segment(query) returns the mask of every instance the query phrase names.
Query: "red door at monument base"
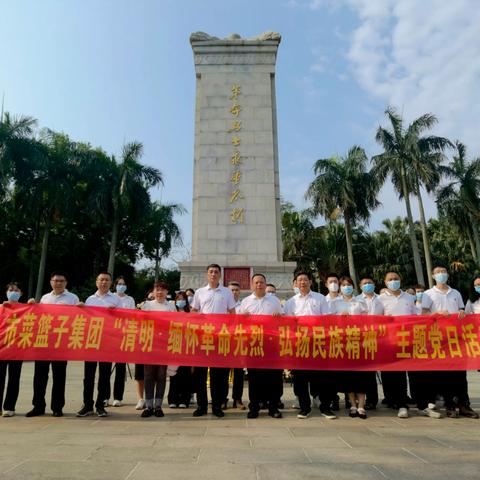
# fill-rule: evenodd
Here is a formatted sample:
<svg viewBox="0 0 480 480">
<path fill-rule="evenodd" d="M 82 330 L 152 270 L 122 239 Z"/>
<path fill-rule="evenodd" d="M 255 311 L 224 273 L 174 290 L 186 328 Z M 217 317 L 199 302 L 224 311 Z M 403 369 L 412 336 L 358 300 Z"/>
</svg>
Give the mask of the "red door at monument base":
<svg viewBox="0 0 480 480">
<path fill-rule="evenodd" d="M 241 290 L 250 290 L 250 267 L 225 267 L 223 274 L 224 285 L 227 286 L 230 281 L 235 281 L 239 283 Z"/>
</svg>

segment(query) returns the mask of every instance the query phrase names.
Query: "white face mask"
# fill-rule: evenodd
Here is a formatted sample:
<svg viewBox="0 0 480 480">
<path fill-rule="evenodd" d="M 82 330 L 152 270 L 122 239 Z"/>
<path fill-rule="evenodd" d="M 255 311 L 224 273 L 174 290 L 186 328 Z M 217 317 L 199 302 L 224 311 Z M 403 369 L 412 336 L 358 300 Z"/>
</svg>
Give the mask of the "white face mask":
<svg viewBox="0 0 480 480">
<path fill-rule="evenodd" d="M 331 292 L 338 292 L 339 288 L 339 284 L 335 282 L 332 282 L 328 284 L 328 290 Z"/>
</svg>

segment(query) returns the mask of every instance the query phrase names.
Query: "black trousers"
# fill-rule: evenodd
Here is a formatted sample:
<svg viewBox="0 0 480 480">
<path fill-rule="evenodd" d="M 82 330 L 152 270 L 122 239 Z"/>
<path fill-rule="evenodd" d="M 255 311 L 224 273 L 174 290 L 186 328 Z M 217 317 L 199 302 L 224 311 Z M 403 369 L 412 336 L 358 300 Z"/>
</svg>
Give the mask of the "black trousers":
<svg viewBox="0 0 480 480">
<path fill-rule="evenodd" d="M 369 377 L 369 380 L 366 386 L 366 403 L 376 407 L 379 399 L 378 396 L 377 374 L 374 370 Z"/>
<path fill-rule="evenodd" d="M 398 408 L 408 408 L 408 392 L 407 375 L 405 371 L 387 371 L 381 372 L 382 384 L 385 392 L 389 392 L 387 397 L 388 401 L 388 405 L 395 406 Z"/>
<path fill-rule="evenodd" d="M 114 400 L 122 401 L 124 396 L 126 376 L 126 363 L 115 363 L 115 376 L 114 383 L 113 396 Z M 109 395 L 106 399 L 110 398 L 110 393 Z"/>
<path fill-rule="evenodd" d="M 300 411 L 311 412 L 311 402 L 309 386 L 311 381 L 313 380 L 313 372 L 306 370 L 292 370 L 293 381 L 293 385 L 294 391 L 299 400 Z"/>
<path fill-rule="evenodd" d="M 233 371 L 233 383 L 232 396 L 233 400 L 240 401 L 242 400 L 244 385 L 244 372 L 243 368 L 234 368 Z"/>
<path fill-rule="evenodd" d="M 440 393 L 444 396 L 445 406 L 448 409 L 452 409 L 458 406 L 469 406 L 470 402 L 468 394 L 468 388 L 467 375 L 466 371 L 442 371 L 441 374 Z"/>
<path fill-rule="evenodd" d="M 16 360 L 2 360 L 0 363 L 0 406 L 3 400 L 3 411 L 15 411 L 15 408 L 19 393 L 20 376 L 23 362 Z M 8 369 L 8 381 L 6 394 L 4 401 L 3 398 L 7 373 Z"/>
<path fill-rule="evenodd" d="M 65 404 L 65 391 L 66 377 L 67 361 L 35 361 L 33 384 L 33 398 L 32 403 L 35 409 L 45 411 L 46 405 L 45 398 L 49 375 L 50 364 L 52 371 L 51 411 L 61 411 Z"/>
<path fill-rule="evenodd" d="M 440 382 L 441 374 L 445 372 L 431 371 L 411 371 L 408 373 L 411 389 L 416 392 L 416 400 L 418 409 L 423 410 L 428 407 L 428 403 L 435 403 L 436 395 L 441 391 Z"/>
<path fill-rule="evenodd" d="M 184 366 L 180 366 L 177 371 L 176 375 L 170 377 L 168 397 L 168 404 L 176 404 L 174 405 L 184 404 L 188 407 L 189 406 L 192 390 L 192 378 L 191 367 Z"/>
<path fill-rule="evenodd" d="M 92 409 L 94 404 L 94 392 L 96 369 L 97 371 L 97 364 L 99 368 L 99 376 L 97 386 L 97 398 L 95 404 L 96 408 L 102 407 L 103 409 L 104 401 L 109 398 L 111 366 L 113 365 L 109 362 L 85 362 L 84 366 L 83 393 L 83 398 L 84 406 L 89 409 Z"/>
<path fill-rule="evenodd" d="M 230 368 L 210 368 L 210 387 L 212 403 L 212 409 L 220 409 L 228 395 L 228 380 Z M 194 380 L 197 397 L 197 402 L 198 408 L 208 411 L 207 378 L 208 367 L 195 367 L 194 374 Z"/>
<path fill-rule="evenodd" d="M 259 412 L 260 406 L 260 402 L 266 401 L 270 412 L 278 409 L 278 403 L 280 399 L 278 386 L 281 381 L 283 385 L 283 370 L 267 369 L 252 369 L 248 368 L 248 375 L 249 410 Z"/>
</svg>

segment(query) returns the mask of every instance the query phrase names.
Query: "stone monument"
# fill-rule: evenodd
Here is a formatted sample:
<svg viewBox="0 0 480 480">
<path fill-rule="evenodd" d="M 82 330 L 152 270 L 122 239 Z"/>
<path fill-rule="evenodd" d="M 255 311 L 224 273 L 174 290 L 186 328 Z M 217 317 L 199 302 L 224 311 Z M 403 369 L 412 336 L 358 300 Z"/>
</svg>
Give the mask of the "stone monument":
<svg viewBox="0 0 480 480">
<path fill-rule="evenodd" d="M 277 50 L 281 39 L 279 33 L 267 32 L 257 37 L 244 39 L 235 33 L 223 40 L 201 32 L 191 34 L 190 41 L 193 49 L 196 74 L 196 93 L 193 205 L 192 218 L 192 254 L 191 261 L 180 264 L 182 289 L 190 287 L 195 289 L 205 284 L 205 268 L 210 262 L 222 265 L 224 284 L 233 279 L 239 281 L 243 289 L 249 289 L 249 278 L 253 272 L 265 273 L 268 283 L 274 283 L 281 295 L 291 293 L 295 262 L 283 262 L 282 252 L 275 82 L 275 67 Z"/>
</svg>

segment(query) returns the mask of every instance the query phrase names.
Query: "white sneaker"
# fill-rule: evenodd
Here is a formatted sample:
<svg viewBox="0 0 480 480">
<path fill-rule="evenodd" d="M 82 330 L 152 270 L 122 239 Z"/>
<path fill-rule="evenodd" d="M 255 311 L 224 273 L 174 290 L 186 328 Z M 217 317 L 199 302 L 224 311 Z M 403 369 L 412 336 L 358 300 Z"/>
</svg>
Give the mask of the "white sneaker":
<svg viewBox="0 0 480 480">
<path fill-rule="evenodd" d="M 177 408 L 177 405 L 172 403 L 170 405 L 169 403 L 169 408 Z"/>
<path fill-rule="evenodd" d="M 419 414 L 423 416 L 427 416 L 431 418 L 439 419 L 443 417 L 442 416 L 439 412 L 434 411 L 433 409 L 427 408 L 426 409 L 420 410 L 419 409 Z"/>
<path fill-rule="evenodd" d="M 139 399 L 137 403 L 135 409 L 137 410 L 141 410 L 145 409 L 145 400 L 143 399 Z"/>
<path fill-rule="evenodd" d="M 2 414 L 3 417 L 12 417 L 16 414 L 15 413 L 14 411 L 4 410 Z"/>
<path fill-rule="evenodd" d="M 115 399 L 112 404 L 113 407 L 120 407 L 122 406 L 122 402 L 119 400 L 117 400 Z"/>
<path fill-rule="evenodd" d="M 187 408 L 186 404 L 181 403 L 178 407 L 181 409 L 185 409 Z"/>
<path fill-rule="evenodd" d="M 408 418 L 409 416 L 408 409 L 406 408 L 400 408 L 397 415 L 398 418 Z"/>
<path fill-rule="evenodd" d="M 428 403 L 428 409 L 435 410 L 437 409 L 437 407 L 435 403 Z"/>
</svg>

